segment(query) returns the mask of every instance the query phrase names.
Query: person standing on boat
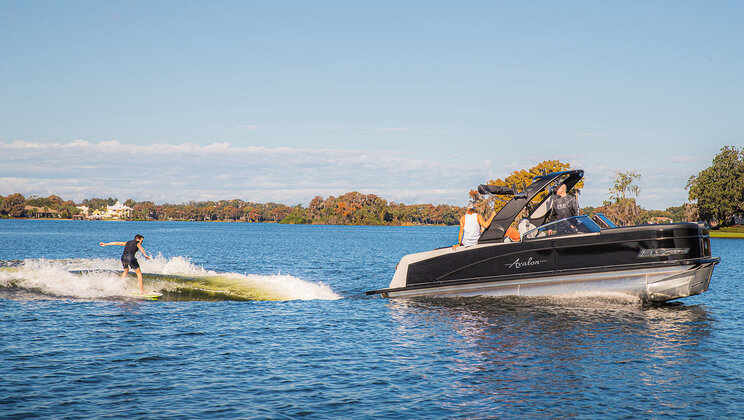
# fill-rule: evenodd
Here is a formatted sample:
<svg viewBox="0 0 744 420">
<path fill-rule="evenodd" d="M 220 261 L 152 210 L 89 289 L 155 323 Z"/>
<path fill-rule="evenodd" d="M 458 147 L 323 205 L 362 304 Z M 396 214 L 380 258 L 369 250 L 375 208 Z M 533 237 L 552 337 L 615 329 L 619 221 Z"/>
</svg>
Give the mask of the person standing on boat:
<svg viewBox="0 0 744 420">
<path fill-rule="evenodd" d="M 468 247 L 477 244 L 478 240 L 480 237 L 482 228 L 487 228 L 491 223 L 496 213 L 494 211 L 487 222 L 480 214 L 476 212 L 475 205 L 471 202 L 467 208 L 466 213 L 460 219 L 460 227 L 458 237 L 458 243 L 451 248 L 455 249 L 460 246 Z"/>
<path fill-rule="evenodd" d="M 124 246 L 124 251 L 121 258 L 122 265 L 124 270 L 121 277 L 125 279 L 128 274 L 130 268 L 134 269 L 137 275 L 140 291 L 143 295 L 145 293 L 143 285 L 143 276 L 138 262 L 135 255 L 138 250 L 142 252 L 146 259 L 152 259 L 147 254 L 142 246 L 142 244 L 144 237 L 138 234 L 139 235 L 135 235 L 134 240 L 123 242 L 112 242 L 106 243 L 100 242 L 100 246 L 104 247 L 113 245 Z"/>
<path fill-rule="evenodd" d="M 565 184 L 561 184 L 552 200 L 551 211 L 551 221 L 560 220 L 566 218 L 580 215 L 580 211 L 578 202 L 575 196 L 567 194 L 567 189 Z"/>
</svg>

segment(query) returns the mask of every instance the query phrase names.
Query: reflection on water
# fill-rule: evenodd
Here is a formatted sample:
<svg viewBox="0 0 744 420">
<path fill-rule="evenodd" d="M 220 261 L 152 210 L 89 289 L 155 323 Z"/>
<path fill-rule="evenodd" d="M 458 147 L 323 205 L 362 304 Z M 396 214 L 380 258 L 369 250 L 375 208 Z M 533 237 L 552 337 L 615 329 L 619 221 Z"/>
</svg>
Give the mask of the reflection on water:
<svg viewBox="0 0 744 420">
<path fill-rule="evenodd" d="M 680 398 L 680 393 L 700 386 L 710 355 L 700 353 L 701 343 L 708 337 L 714 323 L 704 307 L 675 304 L 647 307 L 621 297 L 589 298 L 538 298 L 509 297 L 505 298 L 484 298 L 393 300 L 389 302 L 390 313 L 400 336 L 421 335 L 428 328 L 448 335 L 446 351 L 446 367 L 451 370 L 453 388 L 460 397 L 453 399 L 461 402 L 465 393 L 472 403 L 491 407 L 495 404 L 524 405 L 525 414 L 542 413 L 540 407 L 528 406 L 537 400 L 554 407 L 561 400 L 573 400 L 577 403 L 596 404 L 593 398 L 613 399 L 612 394 L 628 396 L 628 389 L 639 399 L 653 399 L 662 406 L 674 407 L 687 406 L 693 403 Z M 618 405 L 610 411 L 631 415 L 640 414 L 618 396 Z M 560 415 L 578 414 L 566 412 Z"/>
</svg>

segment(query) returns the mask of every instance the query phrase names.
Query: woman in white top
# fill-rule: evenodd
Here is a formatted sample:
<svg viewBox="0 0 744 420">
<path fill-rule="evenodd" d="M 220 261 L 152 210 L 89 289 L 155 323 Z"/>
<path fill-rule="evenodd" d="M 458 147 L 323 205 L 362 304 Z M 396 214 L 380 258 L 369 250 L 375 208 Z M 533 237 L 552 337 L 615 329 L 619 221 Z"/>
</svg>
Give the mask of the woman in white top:
<svg viewBox="0 0 744 420">
<path fill-rule="evenodd" d="M 487 228 L 491 223 L 496 213 L 494 211 L 488 220 L 486 222 L 481 215 L 476 212 L 475 207 L 472 203 L 468 205 L 466 213 L 460 219 L 460 226 L 458 240 L 458 244 L 453 245 L 453 250 L 460 246 L 468 247 L 477 244 L 479 238 L 481 234 L 481 228 Z"/>
</svg>

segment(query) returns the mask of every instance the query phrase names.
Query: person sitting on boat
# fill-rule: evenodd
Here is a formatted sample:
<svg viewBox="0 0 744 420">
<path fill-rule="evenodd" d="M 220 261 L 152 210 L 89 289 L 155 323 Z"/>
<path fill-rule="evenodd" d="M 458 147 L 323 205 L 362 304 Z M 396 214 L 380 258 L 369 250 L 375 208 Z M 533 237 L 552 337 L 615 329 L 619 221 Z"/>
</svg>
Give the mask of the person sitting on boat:
<svg viewBox="0 0 744 420">
<path fill-rule="evenodd" d="M 523 237 L 529 231 L 536 228 L 536 226 L 530 222 L 529 217 L 530 211 L 526 207 L 522 212 L 522 220 L 518 223 L 517 228 L 520 238 Z"/>
<path fill-rule="evenodd" d="M 505 232 L 504 242 L 519 242 L 521 239 L 521 235 L 520 235 L 518 230 L 511 226 L 510 225 L 507 229 L 506 234 Z"/>
<path fill-rule="evenodd" d="M 465 214 L 460 219 L 460 227 L 458 237 L 458 243 L 452 246 L 453 249 L 463 246 L 467 247 L 477 244 L 481 234 L 482 228 L 487 228 L 491 223 L 496 213 L 494 211 L 487 221 L 477 212 L 474 203 L 469 203 Z"/>
</svg>

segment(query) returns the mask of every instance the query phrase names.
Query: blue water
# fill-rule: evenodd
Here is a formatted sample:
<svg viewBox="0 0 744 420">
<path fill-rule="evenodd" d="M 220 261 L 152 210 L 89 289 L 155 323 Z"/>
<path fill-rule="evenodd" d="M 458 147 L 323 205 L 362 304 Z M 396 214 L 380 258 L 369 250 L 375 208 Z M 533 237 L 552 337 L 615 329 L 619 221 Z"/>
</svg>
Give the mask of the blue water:
<svg viewBox="0 0 744 420">
<path fill-rule="evenodd" d="M 400 256 L 453 243 L 457 227 L 366 227 L 164 222 L 88 222 L 0 220 L 0 389 L 0 417 L 202 418 L 211 417 L 325 418 L 578 417 L 586 418 L 627 417 L 657 418 L 668 415 L 689 418 L 740 417 L 744 409 L 744 316 L 741 312 L 744 241 L 712 239 L 713 254 L 722 257 L 707 293 L 657 307 L 644 307 L 634 302 L 613 299 L 503 298 L 392 300 L 363 297 L 364 291 L 387 286 Z M 146 288 L 165 290 L 167 300 L 152 302 L 126 298 L 136 280 L 121 280 L 115 272 L 121 247 L 98 247 L 98 241 L 126 241 L 138 233 L 145 236 L 144 247 L 158 257 L 142 264 L 144 270 L 176 276 L 165 280 L 146 277 Z M 191 288 L 228 288 L 224 295 L 190 295 L 181 288 L 182 274 L 208 279 Z M 268 300 L 229 300 L 230 296 L 268 286 Z M 70 275 L 70 267 L 93 271 Z"/>
</svg>

